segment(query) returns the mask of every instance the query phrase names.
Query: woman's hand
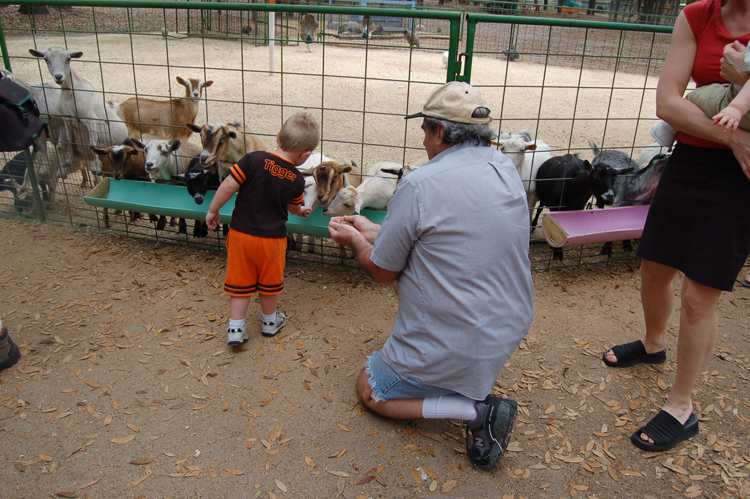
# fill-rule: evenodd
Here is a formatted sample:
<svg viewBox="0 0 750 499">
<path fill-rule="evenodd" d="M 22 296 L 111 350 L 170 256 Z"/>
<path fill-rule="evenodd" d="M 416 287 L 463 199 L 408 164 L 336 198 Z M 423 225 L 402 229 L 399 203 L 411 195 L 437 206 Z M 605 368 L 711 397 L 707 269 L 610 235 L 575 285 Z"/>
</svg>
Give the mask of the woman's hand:
<svg viewBox="0 0 750 499">
<path fill-rule="evenodd" d="M 720 76 L 724 78 L 731 83 L 743 86 L 750 78 L 750 72 L 744 72 L 744 53 L 746 47 L 736 40 L 732 43 L 728 44 L 724 47 L 723 56 L 721 60 L 721 65 Z"/>
</svg>

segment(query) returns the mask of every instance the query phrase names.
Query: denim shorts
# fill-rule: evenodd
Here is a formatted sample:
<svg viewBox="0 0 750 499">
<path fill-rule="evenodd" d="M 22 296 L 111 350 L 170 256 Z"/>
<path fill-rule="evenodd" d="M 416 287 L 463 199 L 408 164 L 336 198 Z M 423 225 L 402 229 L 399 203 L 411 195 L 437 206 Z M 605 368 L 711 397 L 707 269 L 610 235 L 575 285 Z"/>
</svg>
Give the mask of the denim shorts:
<svg viewBox="0 0 750 499">
<path fill-rule="evenodd" d="M 402 399 L 432 397 L 455 394 L 455 391 L 425 384 L 401 375 L 394 370 L 381 359 L 380 351 L 376 351 L 365 361 L 365 369 L 369 377 L 368 382 L 373 392 L 372 397 L 375 402 L 383 402 L 394 399 Z"/>
</svg>

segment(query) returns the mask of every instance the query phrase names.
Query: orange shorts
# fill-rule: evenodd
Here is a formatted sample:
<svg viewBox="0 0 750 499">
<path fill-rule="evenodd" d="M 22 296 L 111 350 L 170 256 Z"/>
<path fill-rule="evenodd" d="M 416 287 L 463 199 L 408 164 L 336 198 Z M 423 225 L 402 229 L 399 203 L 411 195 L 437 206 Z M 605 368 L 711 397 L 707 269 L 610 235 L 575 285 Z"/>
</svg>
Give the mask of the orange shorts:
<svg viewBox="0 0 750 499">
<path fill-rule="evenodd" d="M 275 295 L 283 292 L 283 275 L 287 242 L 285 238 L 276 239 L 264 238 L 247 234 L 230 229 L 226 244 L 228 252 L 227 263 L 227 273 L 223 292 L 231 296 L 245 297 L 253 295 L 257 292 L 267 295 Z"/>
</svg>

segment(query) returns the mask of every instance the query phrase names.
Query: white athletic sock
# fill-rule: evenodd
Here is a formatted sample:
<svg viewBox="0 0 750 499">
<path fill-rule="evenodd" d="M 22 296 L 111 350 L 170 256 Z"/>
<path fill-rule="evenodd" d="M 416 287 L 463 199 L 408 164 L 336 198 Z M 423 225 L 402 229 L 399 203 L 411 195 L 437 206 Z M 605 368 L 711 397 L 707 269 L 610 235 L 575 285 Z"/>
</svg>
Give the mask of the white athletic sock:
<svg viewBox="0 0 750 499">
<path fill-rule="evenodd" d="M 458 419 L 466 421 L 474 421 L 477 417 L 477 411 L 474 405 L 477 401 L 461 395 L 447 395 L 438 397 L 428 397 L 424 398 L 422 409 L 423 418 L 428 419 Z"/>
<path fill-rule="evenodd" d="M 245 327 L 246 327 L 244 319 L 238 319 L 240 320 L 232 319 L 230 317 L 229 324 L 229 329 L 242 330 L 244 331 Z"/>
<path fill-rule="evenodd" d="M 262 313 L 262 322 L 266 324 L 271 324 L 275 323 L 276 319 L 276 313 L 275 310 L 272 314 L 268 315 L 266 315 Z"/>
</svg>

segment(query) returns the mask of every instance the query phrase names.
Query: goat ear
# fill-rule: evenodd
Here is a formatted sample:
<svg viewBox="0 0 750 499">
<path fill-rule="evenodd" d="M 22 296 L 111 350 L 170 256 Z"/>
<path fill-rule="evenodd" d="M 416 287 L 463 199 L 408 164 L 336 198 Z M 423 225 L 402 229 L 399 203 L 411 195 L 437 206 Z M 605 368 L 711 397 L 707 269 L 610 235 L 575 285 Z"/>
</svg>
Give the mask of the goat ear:
<svg viewBox="0 0 750 499">
<path fill-rule="evenodd" d="M 228 131 L 227 133 L 229 136 L 230 137 L 234 139 L 237 138 L 237 134 L 236 133 L 232 131 Z"/>
<path fill-rule="evenodd" d="M 299 172 L 304 176 L 312 176 L 315 168 L 311 168 L 307 169 Z"/>
<path fill-rule="evenodd" d="M 109 153 L 109 149 L 104 149 L 92 146 L 90 146 L 93 152 L 100 156 L 107 156 Z"/>
<path fill-rule="evenodd" d="M 213 83 L 213 81 L 211 80 L 207 81 L 203 84 L 204 88 L 210 87 Z"/>
<path fill-rule="evenodd" d="M 44 53 L 40 51 L 33 49 L 29 49 L 29 53 L 34 56 L 39 58 L 43 58 L 44 57 Z"/>
<path fill-rule="evenodd" d="M 536 150 L 537 146 L 537 144 L 532 142 L 533 143 L 525 143 L 525 150 L 528 151 L 532 151 Z"/>
<path fill-rule="evenodd" d="M 402 169 L 384 168 L 380 170 L 385 173 L 396 175 L 398 176 L 399 175 L 403 172 L 403 167 Z"/>
<path fill-rule="evenodd" d="M 186 123 L 186 127 L 193 132 L 198 133 L 200 133 L 202 129 L 202 127 L 198 127 L 198 126 L 192 123 Z"/>
<path fill-rule="evenodd" d="M 340 170 L 340 173 L 344 173 L 351 172 L 352 170 L 352 166 L 346 165 L 347 166 L 343 166 Z"/>
<path fill-rule="evenodd" d="M 187 82 L 181 77 L 180 76 L 176 76 L 176 81 L 180 84 L 184 86 L 187 86 Z"/>
<path fill-rule="evenodd" d="M 181 143 L 179 139 L 174 139 L 168 143 L 169 151 L 173 152 L 180 148 Z"/>
<path fill-rule="evenodd" d="M 145 149 L 146 145 L 140 141 L 136 139 L 132 138 L 128 139 L 136 146 L 141 149 Z"/>
<path fill-rule="evenodd" d="M 633 167 L 629 167 L 631 168 L 624 169 L 616 172 L 616 175 L 626 175 L 631 173 L 635 171 L 635 168 Z"/>
<path fill-rule="evenodd" d="M 76 58 L 77 59 L 82 57 L 83 55 L 83 53 L 79 51 L 80 52 L 76 52 L 70 53 L 70 57 L 72 58 Z"/>
<path fill-rule="evenodd" d="M 587 160 L 584 160 L 583 163 L 583 167 L 586 171 L 586 172 L 590 174 L 594 171 L 593 170 L 591 163 Z"/>
</svg>

